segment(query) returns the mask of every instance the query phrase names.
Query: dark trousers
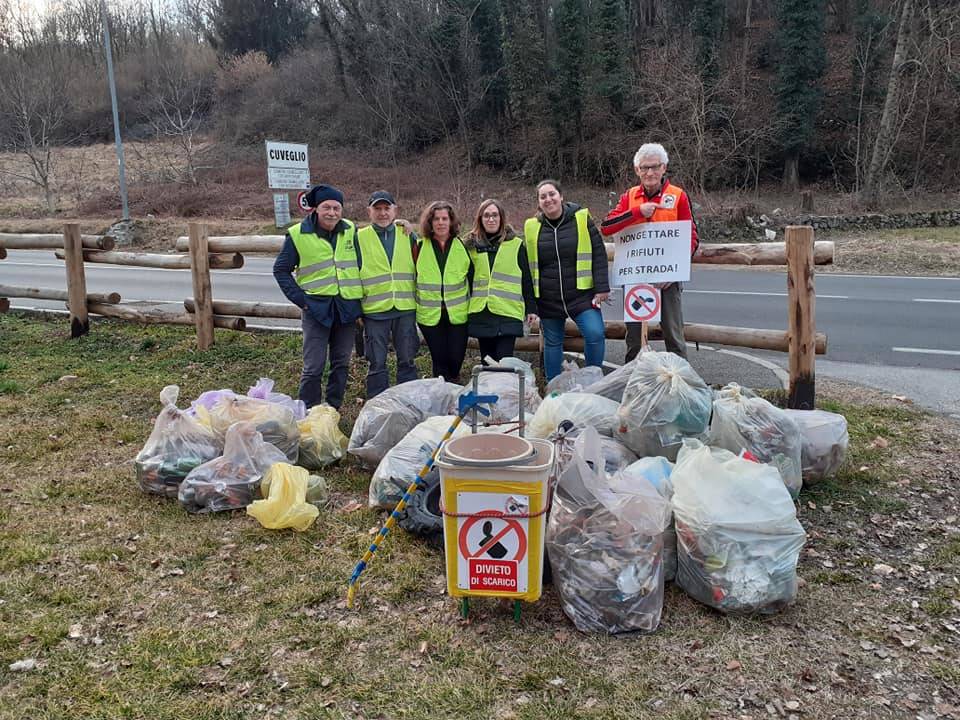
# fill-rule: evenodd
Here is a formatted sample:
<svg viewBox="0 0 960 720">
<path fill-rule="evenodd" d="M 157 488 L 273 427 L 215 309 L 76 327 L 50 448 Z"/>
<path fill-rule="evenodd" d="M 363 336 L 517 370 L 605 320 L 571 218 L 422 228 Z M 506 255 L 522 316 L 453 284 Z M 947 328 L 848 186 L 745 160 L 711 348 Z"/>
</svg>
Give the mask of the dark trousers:
<svg viewBox="0 0 960 720">
<path fill-rule="evenodd" d="M 308 311 L 302 314 L 303 344 L 303 369 L 299 390 L 299 397 L 308 408 L 321 403 L 323 399 L 322 381 L 325 367 L 329 358 L 330 368 L 327 383 L 326 402 L 337 410 L 342 404 L 346 387 L 351 356 L 354 344 L 355 326 L 353 322 L 344 324 L 336 323 L 331 327 L 326 327 L 314 319 Z"/>
<path fill-rule="evenodd" d="M 687 358 L 687 348 L 683 333 L 683 319 L 681 295 L 682 291 L 680 283 L 674 283 L 661 291 L 661 316 L 660 325 L 667 352 L 671 352 L 685 359 Z M 629 362 L 637 356 L 641 349 L 641 323 L 627 322 L 626 327 L 626 339 L 627 351 L 625 357 L 625 362 Z"/>
<path fill-rule="evenodd" d="M 499 336 L 478 338 L 479 347 L 481 359 L 485 359 L 489 355 L 493 360 L 498 361 L 506 357 L 513 356 L 516 337 L 511 335 L 501 335 Z"/>
<path fill-rule="evenodd" d="M 458 383 L 460 373 L 465 356 L 467 339 L 467 323 L 457 325 L 451 324 L 444 308 L 440 321 L 436 326 L 418 325 L 426 341 L 431 354 L 433 377 L 442 377 L 449 382 Z"/>
<path fill-rule="evenodd" d="M 389 372 L 387 366 L 387 359 L 390 341 L 392 340 L 397 359 L 396 379 L 398 384 L 413 380 L 418 377 L 414 359 L 419 348 L 419 338 L 417 334 L 415 313 L 411 312 L 398 317 L 380 320 L 368 318 L 364 318 L 364 354 L 369 363 L 369 368 L 366 381 L 367 400 L 371 399 L 389 387 Z"/>
</svg>

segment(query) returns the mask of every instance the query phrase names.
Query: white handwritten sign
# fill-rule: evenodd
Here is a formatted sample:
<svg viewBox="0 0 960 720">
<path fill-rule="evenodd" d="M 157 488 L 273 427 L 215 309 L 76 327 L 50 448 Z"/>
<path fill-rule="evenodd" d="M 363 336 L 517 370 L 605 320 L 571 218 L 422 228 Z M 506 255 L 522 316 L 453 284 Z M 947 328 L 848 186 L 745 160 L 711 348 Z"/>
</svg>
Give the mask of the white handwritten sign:
<svg viewBox="0 0 960 720">
<path fill-rule="evenodd" d="M 643 223 L 631 226 L 613 236 L 615 248 L 613 264 L 610 275 L 612 284 L 619 286 L 632 286 L 641 283 L 654 283 L 684 281 L 690 280 L 691 260 L 691 221 Z"/>
</svg>

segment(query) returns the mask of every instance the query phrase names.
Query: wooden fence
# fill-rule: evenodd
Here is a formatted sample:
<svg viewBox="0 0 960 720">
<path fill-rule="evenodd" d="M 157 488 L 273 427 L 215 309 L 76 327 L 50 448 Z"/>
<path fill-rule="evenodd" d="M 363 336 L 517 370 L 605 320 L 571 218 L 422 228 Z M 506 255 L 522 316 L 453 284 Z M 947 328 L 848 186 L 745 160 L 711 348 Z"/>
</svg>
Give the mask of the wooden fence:
<svg viewBox="0 0 960 720">
<path fill-rule="evenodd" d="M 214 343 L 214 327 L 246 331 L 246 317 L 289 319 L 300 319 L 300 309 L 287 303 L 218 300 L 212 297 L 210 269 L 240 269 L 244 262 L 243 253 L 278 253 L 284 236 L 231 236 L 209 237 L 206 224 L 189 223 L 189 235 L 175 239 L 176 255 L 114 251 L 111 237 L 81 235 L 78 223 L 66 223 L 63 235 L 0 234 L 0 260 L 6 256 L 6 249 L 52 249 L 65 262 L 67 290 L 0 285 L 0 312 L 8 311 L 10 297 L 58 300 L 67 301 L 72 338 L 89 332 L 89 313 L 137 322 L 195 325 L 199 349 L 207 349 Z M 782 331 L 690 323 L 683 325 L 686 340 L 694 341 L 789 352 L 789 407 L 813 409 L 815 386 L 815 355 L 826 353 L 826 336 L 816 332 L 814 272 L 816 264 L 831 264 L 834 256 L 834 242 L 814 242 L 813 228 L 805 226 L 786 227 L 785 242 L 703 244 L 692 261 L 696 264 L 752 265 L 787 265 L 787 329 Z M 194 296 L 184 299 L 184 313 L 122 306 L 119 294 L 87 293 L 84 268 L 86 262 L 190 270 Z M 582 352 L 584 342 L 574 322 L 567 321 L 564 349 Z M 613 339 L 625 338 L 625 323 L 607 322 L 606 337 Z M 519 351 L 536 351 L 541 348 L 537 337 L 520 338 L 515 349 Z M 612 259 L 613 247 L 607 244 L 608 258 Z"/>
</svg>

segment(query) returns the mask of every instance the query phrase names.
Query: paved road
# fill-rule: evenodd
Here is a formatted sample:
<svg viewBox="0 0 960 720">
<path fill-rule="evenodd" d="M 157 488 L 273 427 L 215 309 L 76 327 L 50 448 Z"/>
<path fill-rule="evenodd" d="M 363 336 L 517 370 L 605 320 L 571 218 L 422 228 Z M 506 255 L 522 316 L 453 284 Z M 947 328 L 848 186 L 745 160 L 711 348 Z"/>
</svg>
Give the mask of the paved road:
<svg viewBox="0 0 960 720">
<path fill-rule="evenodd" d="M 960 278 L 926 278 L 825 274 L 817 276 L 817 328 L 829 335 L 827 362 L 822 364 L 821 372 L 835 365 L 839 377 L 858 373 L 852 364 L 877 367 L 880 376 L 887 375 L 883 387 L 897 387 L 897 371 L 879 371 L 879 367 L 909 367 L 960 371 Z M 755 272 L 698 266 L 684 293 L 685 317 L 688 321 L 776 329 L 786 328 L 786 274 L 767 271 Z M 142 300 L 179 303 L 192 293 L 189 272 L 90 264 L 86 267 L 88 292 L 120 292 L 125 302 Z M 286 302 L 271 276 L 272 259 L 247 256 L 244 269 L 213 272 L 213 291 L 216 298 Z M 0 262 L 0 283 L 61 288 L 65 286 L 63 265 L 49 251 L 9 251 L 7 260 Z M 13 307 L 63 308 L 62 303 L 12 299 Z M 784 354 L 746 351 L 784 365 Z M 932 374 L 938 383 L 959 376 Z"/>
</svg>

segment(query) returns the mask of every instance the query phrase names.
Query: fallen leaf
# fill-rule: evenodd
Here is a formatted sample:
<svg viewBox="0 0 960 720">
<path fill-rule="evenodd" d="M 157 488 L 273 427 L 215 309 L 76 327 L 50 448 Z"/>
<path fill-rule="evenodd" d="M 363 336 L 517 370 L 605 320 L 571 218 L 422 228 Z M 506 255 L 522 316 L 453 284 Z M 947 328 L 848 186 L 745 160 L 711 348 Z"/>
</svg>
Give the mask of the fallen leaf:
<svg viewBox="0 0 960 720">
<path fill-rule="evenodd" d="M 228 656 L 225 656 L 219 660 L 218 663 L 220 666 L 225 668 L 233 665 L 234 661 L 232 657 Z"/>
<path fill-rule="evenodd" d="M 880 449 L 884 449 L 889 447 L 890 441 L 880 436 L 874 438 L 871 444 L 872 447 Z"/>
<path fill-rule="evenodd" d="M 428 642 L 426 641 L 422 641 L 419 645 L 418 650 L 420 654 L 426 654 L 428 649 Z"/>
<path fill-rule="evenodd" d="M 68 637 L 73 639 L 82 638 L 82 626 L 79 622 L 70 626 L 68 632 Z"/>
<path fill-rule="evenodd" d="M 15 672 L 22 672 L 34 670 L 37 666 L 37 659 L 29 658 L 12 663 L 8 666 L 9 670 Z"/>
<path fill-rule="evenodd" d="M 556 677 L 552 679 L 547 683 L 555 687 L 560 687 L 565 684 L 565 680 L 560 677 Z"/>
<path fill-rule="evenodd" d="M 740 661 L 736 660 L 731 660 L 726 663 L 726 670 L 731 671 L 736 671 L 741 669 L 742 665 Z"/>
<path fill-rule="evenodd" d="M 884 576 L 888 576 L 895 572 L 895 568 L 889 565 L 882 563 L 878 563 L 873 566 L 873 572 Z"/>
<path fill-rule="evenodd" d="M 900 402 L 910 403 L 912 402 L 907 396 L 894 394 L 889 397 Z"/>
<path fill-rule="evenodd" d="M 353 512 L 361 508 L 363 504 L 353 501 L 340 508 L 340 512 L 346 513 Z"/>
<path fill-rule="evenodd" d="M 784 703 L 784 706 L 789 710 L 794 711 L 800 709 L 800 702 L 795 700 L 791 700 Z"/>
</svg>

